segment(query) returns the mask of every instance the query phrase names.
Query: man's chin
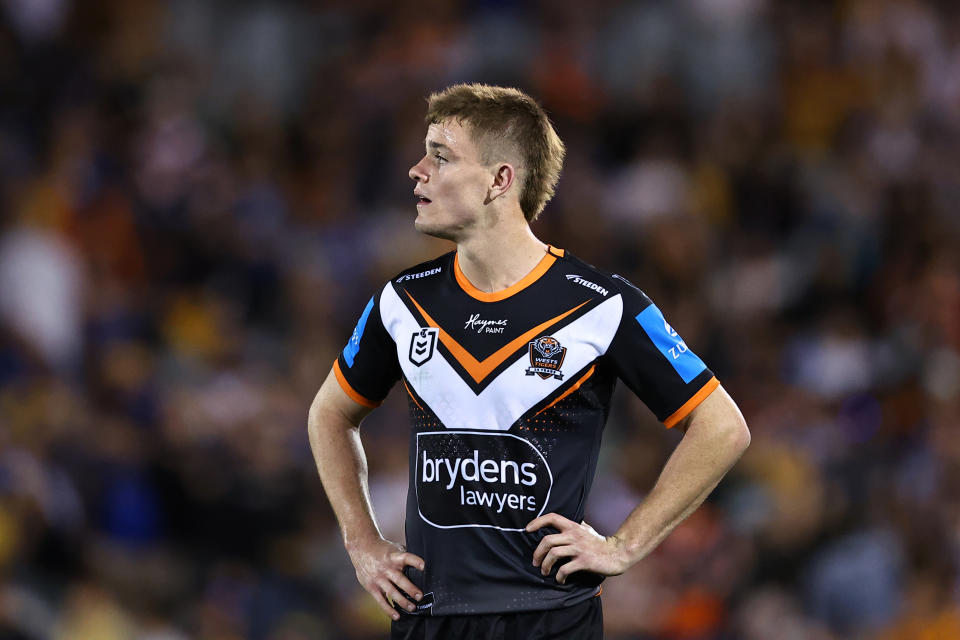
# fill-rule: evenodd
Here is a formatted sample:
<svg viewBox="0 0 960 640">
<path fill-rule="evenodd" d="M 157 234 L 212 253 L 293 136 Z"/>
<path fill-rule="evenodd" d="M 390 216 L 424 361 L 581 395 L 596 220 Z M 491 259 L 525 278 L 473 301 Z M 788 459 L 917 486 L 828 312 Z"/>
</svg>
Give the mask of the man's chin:
<svg viewBox="0 0 960 640">
<path fill-rule="evenodd" d="M 456 236 L 450 228 L 427 222 L 421 221 L 419 217 L 414 222 L 415 229 L 419 232 L 434 237 L 446 240 L 456 241 Z"/>
</svg>

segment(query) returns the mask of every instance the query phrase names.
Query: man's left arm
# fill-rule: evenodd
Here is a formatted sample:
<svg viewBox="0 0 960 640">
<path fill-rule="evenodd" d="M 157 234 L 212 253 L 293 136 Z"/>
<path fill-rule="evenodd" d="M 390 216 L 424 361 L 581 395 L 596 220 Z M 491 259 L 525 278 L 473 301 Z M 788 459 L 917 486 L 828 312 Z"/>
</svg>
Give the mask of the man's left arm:
<svg viewBox="0 0 960 640">
<path fill-rule="evenodd" d="M 606 575 L 618 575 L 653 551 L 677 525 L 698 508 L 750 444 L 750 433 L 738 407 L 722 387 L 718 387 L 678 425 L 686 431 L 684 436 L 671 455 L 649 495 L 636 507 L 613 535 L 604 537 L 584 523 L 576 523 L 556 513 L 546 514 L 530 522 L 525 528 L 529 533 L 550 525 L 560 532 L 545 536 L 534 553 L 533 564 L 540 567 L 542 575 L 548 575 L 559 558 L 570 558 L 557 572 L 556 580 L 562 584 L 571 573 L 584 570 Z"/>
</svg>

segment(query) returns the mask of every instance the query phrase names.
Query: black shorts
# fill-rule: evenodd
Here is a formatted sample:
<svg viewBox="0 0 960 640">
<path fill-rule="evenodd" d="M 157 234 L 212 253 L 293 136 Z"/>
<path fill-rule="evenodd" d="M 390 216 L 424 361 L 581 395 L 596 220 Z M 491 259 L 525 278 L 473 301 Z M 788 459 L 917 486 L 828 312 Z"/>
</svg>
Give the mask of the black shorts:
<svg viewBox="0 0 960 640">
<path fill-rule="evenodd" d="M 596 596 L 576 605 L 560 609 L 502 614 L 431 616 L 402 614 L 400 620 L 391 623 L 391 640 L 602 640 L 603 634 L 601 598 Z"/>
</svg>

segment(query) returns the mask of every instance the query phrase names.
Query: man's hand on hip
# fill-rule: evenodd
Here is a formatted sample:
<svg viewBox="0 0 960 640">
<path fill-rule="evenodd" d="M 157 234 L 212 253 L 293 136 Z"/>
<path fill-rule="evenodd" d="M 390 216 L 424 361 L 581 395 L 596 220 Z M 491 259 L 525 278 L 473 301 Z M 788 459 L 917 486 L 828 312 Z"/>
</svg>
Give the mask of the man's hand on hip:
<svg viewBox="0 0 960 640">
<path fill-rule="evenodd" d="M 405 551 L 404 546 L 379 538 L 371 543 L 356 546 L 348 550 L 360 584 L 371 594 L 381 608 L 395 620 L 399 619 L 399 614 L 390 604 L 388 600 L 411 612 L 415 610 L 416 605 L 404 596 L 401 590 L 418 601 L 422 599 L 422 591 L 403 574 L 404 567 L 409 565 L 423 572 L 425 565 L 424 560 L 416 555 Z"/>
<path fill-rule="evenodd" d="M 526 531 L 531 533 L 544 527 L 553 526 L 559 533 L 547 535 L 542 539 L 533 556 L 533 566 L 539 566 L 543 575 L 549 575 L 555 563 L 562 558 L 571 558 L 557 570 L 556 578 L 557 582 L 563 584 L 572 573 L 584 570 L 608 576 L 622 574 L 628 566 L 621 541 L 613 536 L 607 537 L 602 536 L 586 523 L 577 523 L 555 513 L 550 513 L 535 519 L 526 525 Z"/>
</svg>

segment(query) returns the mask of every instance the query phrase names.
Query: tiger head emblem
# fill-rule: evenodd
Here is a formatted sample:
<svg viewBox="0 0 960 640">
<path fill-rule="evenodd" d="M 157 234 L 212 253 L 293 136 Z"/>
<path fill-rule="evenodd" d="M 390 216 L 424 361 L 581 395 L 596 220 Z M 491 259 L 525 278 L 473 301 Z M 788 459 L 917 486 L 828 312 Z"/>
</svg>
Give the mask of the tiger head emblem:
<svg viewBox="0 0 960 640">
<path fill-rule="evenodd" d="M 561 349 L 559 341 L 554 338 L 549 336 L 544 336 L 535 341 L 534 346 L 537 351 L 544 357 L 549 358 L 558 353 Z"/>
<path fill-rule="evenodd" d="M 557 339 L 551 336 L 542 336 L 529 343 L 530 367 L 526 369 L 526 376 L 538 375 L 541 379 L 554 378 L 562 381 L 563 375 L 560 370 L 564 360 L 567 349 L 561 345 Z"/>
</svg>

